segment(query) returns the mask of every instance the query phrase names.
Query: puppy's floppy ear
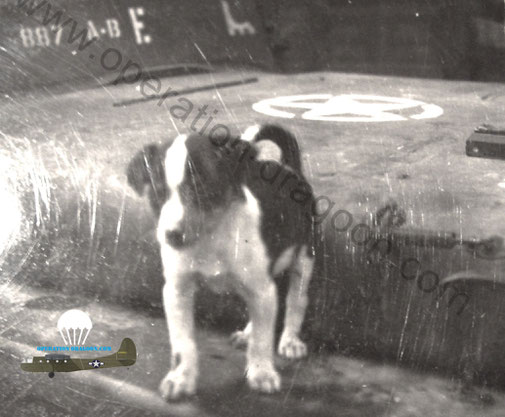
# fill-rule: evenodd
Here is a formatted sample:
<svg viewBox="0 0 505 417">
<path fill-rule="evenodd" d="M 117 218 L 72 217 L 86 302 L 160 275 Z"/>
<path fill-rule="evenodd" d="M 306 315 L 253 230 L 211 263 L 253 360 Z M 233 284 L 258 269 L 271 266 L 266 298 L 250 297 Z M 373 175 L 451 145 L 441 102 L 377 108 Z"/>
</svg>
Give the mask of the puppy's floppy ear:
<svg viewBox="0 0 505 417">
<path fill-rule="evenodd" d="M 164 175 L 161 157 L 161 150 L 156 144 L 152 144 L 146 146 L 134 156 L 132 160 L 129 163 L 127 169 L 127 180 L 129 185 L 141 196 L 144 194 L 145 187 L 149 185 L 153 186 L 153 184 L 164 179 Z"/>
</svg>

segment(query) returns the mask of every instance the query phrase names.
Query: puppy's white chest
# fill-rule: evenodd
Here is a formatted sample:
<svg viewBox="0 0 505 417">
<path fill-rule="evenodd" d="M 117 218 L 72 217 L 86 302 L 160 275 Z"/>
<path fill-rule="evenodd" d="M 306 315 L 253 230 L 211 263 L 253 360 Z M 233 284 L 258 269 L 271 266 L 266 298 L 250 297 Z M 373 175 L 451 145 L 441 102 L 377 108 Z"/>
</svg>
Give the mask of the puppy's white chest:
<svg viewBox="0 0 505 417">
<path fill-rule="evenodd" d="M 260 214 L 257 201 L 246 188 L 246 201 L 234 204 L 226 212 L 216 228 L 212 232 L 202 237 L 193 247 L 183 250 L 179 250 L 172 248 L 166 244 L 162 244 L 161 250 L 165 273 L 167 278 L 174 274 L 178 275 L 192 273 L 204 276 L 204 281 L 214 290 L 219 292 L 229 290 L 231 285 L 253 270 L 267 271 L 266 258 L 266 249 L 261 238 L 260 227 Z"/>
<path fill-rule="evenodd" d="M 265 248 L 260 236 L 259 219 L 256 215 L 250 213 L 241 206 L 232 209 L 223 220 L 218 228 L 198 245 L 192 255 L 195 262 L 195 267 L 199 268 L 199 272 L 210 277 L 228 273 L 237 273 L 246 272 L 251 263 L 258 252 L 264 254 Z"/>
</svg>

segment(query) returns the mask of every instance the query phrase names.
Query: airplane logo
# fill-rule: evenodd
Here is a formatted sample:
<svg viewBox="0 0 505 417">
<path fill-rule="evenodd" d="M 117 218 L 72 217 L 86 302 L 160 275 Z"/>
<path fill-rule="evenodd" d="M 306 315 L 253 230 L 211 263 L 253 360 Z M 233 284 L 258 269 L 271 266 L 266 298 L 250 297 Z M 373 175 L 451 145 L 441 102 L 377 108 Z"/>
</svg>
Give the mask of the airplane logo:
<svg viewBox="0 0 505 417">
<path fill-rule="evenodd" d="M 99 368 L 100 366 L 104 366 L 104 363 L 99 361 L 96 359 L 93 361 L 88 363 L 88 365 L 93 366 L 93 368 Z"/>
<path fill-rule="evenodd" d="M 76 358 L 72 358 L 68 355 L 62 354 L 48 354 L 38 357 L 38 356 L 21 363 L 21 369 L 28 372 L 47 372 L 49 377 L 53 378 L 56 372 L 69 372 L 103 368 L 130 366 L 135 364 L 137 356 L 136 347 L 132 339 L 124 338 L 119 349 L 116 353 L 101 357 L 92 359 Z"/>
</svg>

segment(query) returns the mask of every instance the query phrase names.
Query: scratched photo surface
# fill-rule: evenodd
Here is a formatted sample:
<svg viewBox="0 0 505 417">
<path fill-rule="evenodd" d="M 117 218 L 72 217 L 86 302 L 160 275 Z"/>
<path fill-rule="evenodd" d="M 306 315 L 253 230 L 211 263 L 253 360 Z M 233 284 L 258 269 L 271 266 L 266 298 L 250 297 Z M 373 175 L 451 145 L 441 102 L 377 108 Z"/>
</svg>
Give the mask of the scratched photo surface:
<svg viewBox="0 0 505 417">
<path fill-rule="evenodd" d="M 505 61 L 504 1 L 500 0 L 184 0 L 0 0 L 0 369 L 0 416 L 207 416 L 500 417 L 505 415 Z"/>
</svg>

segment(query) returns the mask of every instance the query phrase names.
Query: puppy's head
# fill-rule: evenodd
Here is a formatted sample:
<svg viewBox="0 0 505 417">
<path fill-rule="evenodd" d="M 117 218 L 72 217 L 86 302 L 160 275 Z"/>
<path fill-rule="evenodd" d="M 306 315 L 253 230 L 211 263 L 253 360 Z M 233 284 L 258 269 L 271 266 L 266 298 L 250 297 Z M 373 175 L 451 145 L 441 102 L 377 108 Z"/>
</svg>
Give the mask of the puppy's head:
<svg viewBox="0 0 505 417">
<path fill-rule="evenodd" d="M 171 143 L 163 147 L 152 145 L 146 147 L 133 158 L 128 167 L 127 175 L 129 184 L 141 195 L 148 189 L 149 199 L 154 212 L 159 217 L 158 232 L 158 240 L 163 241 L 174 247 L 181 249 L 192 246 L 204 235 L 212 232 L 233 202 L 244 198 L 241 186 L 244 182 L 247 169 L 247 162 L 255 158 L 256 152 L 250 144 L 242 140 L 194 135 L 180 135 Z"/>
</svg>

